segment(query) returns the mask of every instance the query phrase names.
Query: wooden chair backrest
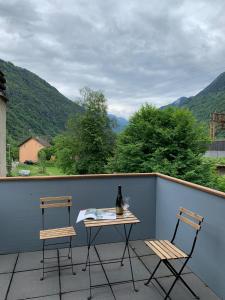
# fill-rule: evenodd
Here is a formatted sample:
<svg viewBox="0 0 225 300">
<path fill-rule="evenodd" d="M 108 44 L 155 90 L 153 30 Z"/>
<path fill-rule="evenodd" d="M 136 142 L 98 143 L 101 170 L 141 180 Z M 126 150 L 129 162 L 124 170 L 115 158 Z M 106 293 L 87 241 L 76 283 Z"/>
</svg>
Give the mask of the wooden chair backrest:
<svg viewBox="0 0 225 300">
<path fill-rule="evenodd" d="M 72 196 L 61 196 L 59 197 L 44 197 L 40 198 L 40 207 L 41 209 L 50 208 L 56 208 L 67 207 L 71 207 L 72 205 Z"/>
<path fill-rule="evenodd" d="M 204 218 L 196 213 L 189 210 L 185 208 L 181 207 L 179 210 L 180 213 L 176 215 L 179 220 L 189 225 L 193 228 L 198 231 L 201 229 L 201 224 Z M 189 217 L 186 217 L 181 214 L 183 214 Z"/>
</svg>

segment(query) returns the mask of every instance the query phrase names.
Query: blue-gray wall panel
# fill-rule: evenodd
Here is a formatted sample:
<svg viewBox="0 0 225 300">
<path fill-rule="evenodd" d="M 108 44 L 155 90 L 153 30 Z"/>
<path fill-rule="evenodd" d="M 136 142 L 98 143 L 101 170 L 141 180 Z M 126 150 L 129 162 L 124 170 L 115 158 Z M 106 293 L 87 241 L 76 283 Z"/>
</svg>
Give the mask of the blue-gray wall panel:
<svg viewBox="0 0 225 300">
<path fill-rule="evenodd" d="M 39 207 L 39 198 L 43 196 L 73 195 L 73 207 L 72 214 L 74 223 L 79 210 L 84 208 L 95 207 L 99 208 L 104 207 L 114 207 L 117 193 L 117 187 L 120 183 L 122 186 L 123 196 L 130 196 L 130 208 L 140 219 L 142 223 L 135 226 L 132 235 L 131 239 L 143 239 L 149 237 L 154 237 L 155 233 L 155 183 L 156 179 L 154 176 L 144 177 L 140 176 L 134 177 L 117 176 L 119 177 L 92 178 L 70 179 L 32 180 L 4 181 L 0 181 L 0 194 L 1 208 L 0 212 L 1 216 L 0 221 L 0 252 L 10 252 L 40 249 L 39 232 L 41 225 L 41 211 Z M 59 227 L 64 225 L 65 213 L 62 209 L 45 210 L 49 215 L 49 227 Z M 102 231 L 98 242 L 106 242 L 119 240 L 114 229 L 110 228 Z M 76 245 L 86 243 L 85 231 L 83 223 L 76 224 L 77 238 L 74 240 Z"/>
<path fill-rule="evenodd" d="M 220 297 L 225 297 L 225 219 L 225 199 L 187 186 L 164 179 L 158 177 L 156 187 L 156 237 L 162 239 L 170 239 L 174 230 L 176 219 L 176 214 L 180 206 L 182 206 L 194 211 L 205 217 L 204 221 L 190 265 L 193 271 L 200 276 L 200 278 L 208 284 L 210 288 L 214 290 Z M 178 237 L 178 242 L 184 249 L 188 249 L 189 243 L 193 236 L 193 229 L 190 230 L 188 225 L 184 224 L 183 228 Z"/>
</svg>

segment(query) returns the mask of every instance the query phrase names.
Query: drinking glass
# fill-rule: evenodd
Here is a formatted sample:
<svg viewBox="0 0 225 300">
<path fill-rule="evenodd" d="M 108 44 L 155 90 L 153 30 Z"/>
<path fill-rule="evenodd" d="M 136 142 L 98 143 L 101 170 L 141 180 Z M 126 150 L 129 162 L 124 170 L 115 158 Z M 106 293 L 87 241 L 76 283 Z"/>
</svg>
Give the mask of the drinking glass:
<svg viewBox="0 0 225 300">
<path fill-rule="evenodd" d="M 123 208 L 125 211 L 125 217 L 128 216 L 128 212 L 126 211 L 130 206 L 130 197 L 129 196 L 125 196 L 123 200 Z"/>
</svg>

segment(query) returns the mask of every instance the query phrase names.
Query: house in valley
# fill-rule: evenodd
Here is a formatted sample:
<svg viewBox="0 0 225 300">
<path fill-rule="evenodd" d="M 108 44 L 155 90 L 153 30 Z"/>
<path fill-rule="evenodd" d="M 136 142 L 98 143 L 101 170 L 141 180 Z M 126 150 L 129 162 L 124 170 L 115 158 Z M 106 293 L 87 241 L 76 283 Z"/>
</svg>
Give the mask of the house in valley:
<svg viewBox="0 0 225 300">
<path fill-rule="evenodd" d="M 50 146 L 50 144 L 45 140 L 38 137 L 29 137 L 29 138 L 22 142 L 19 146 L 19 161 L 20 163 L 24 163 L 26 161 L 38 162 L 38 152 L 42 149 Z"/>
</svg>

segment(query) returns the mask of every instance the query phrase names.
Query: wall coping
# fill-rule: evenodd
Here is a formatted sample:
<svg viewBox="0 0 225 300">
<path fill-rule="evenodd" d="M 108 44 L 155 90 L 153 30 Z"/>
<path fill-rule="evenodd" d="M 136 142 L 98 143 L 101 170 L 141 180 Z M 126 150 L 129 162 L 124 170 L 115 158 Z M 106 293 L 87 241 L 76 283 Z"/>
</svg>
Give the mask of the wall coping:
<svg viewBox="0 0 225 300">
<path fill-rule="evenodd" d="M 74 179 L 84 179 L 84 178 L 88 179 L 101 178 L 120 177 L 145 177 L 156 176 L 156 173 L 114 173 L 110 174 L 97 174 L 77 175 L 63 175 L 55 176 L 28 176 L 8 177 L 0 177 L 0 182 L 3 181 L 16 181 L 41 180 L 52 180 L 63 179 L 67 180 Z"/>
<path fill-rule="evenodd" d="M 204 192 L 217 196 L 224 198 L 225 198 L 225 193 L 214 189 L 203 186 L 170 176 L 159 173 L 115 173 L 111 174 L 97 174 L 79 175 L 75 175 L 53 176 L 44 176 L 14 177 L 0 177 L 0 183 L 2 182 L 15 181 L 31 181 L 52 180 L 57 180 L 86 179 L 108 178 L 123 177 L 157 177 L 177 183 Z"/>
</svg>

